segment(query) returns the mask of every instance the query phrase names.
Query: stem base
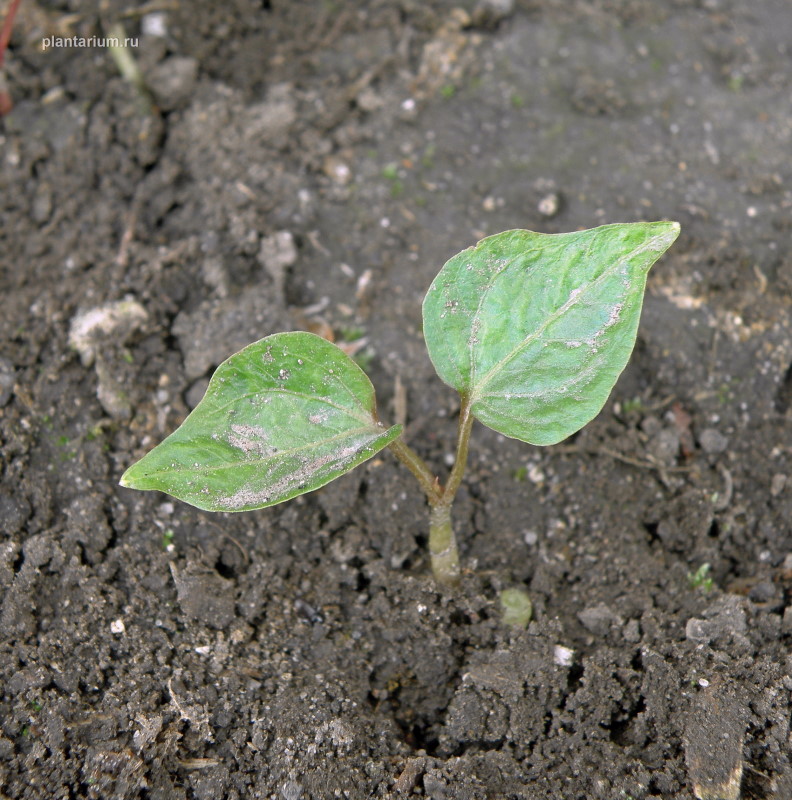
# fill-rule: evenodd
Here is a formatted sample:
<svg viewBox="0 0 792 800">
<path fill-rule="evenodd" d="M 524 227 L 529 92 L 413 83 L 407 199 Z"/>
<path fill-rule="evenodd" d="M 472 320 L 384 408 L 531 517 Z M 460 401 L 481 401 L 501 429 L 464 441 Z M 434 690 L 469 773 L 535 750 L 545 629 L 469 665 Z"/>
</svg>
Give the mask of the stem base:
<svg viewBox="0 0 792 800">
<path fill-rule="evenodd" d="M 457 586 L 460 579 L 460 567 L 458 550 L 451 520 L 450 505 L 439 504 L 431 507 L 430 512 L 429 546 L 432 570 L 436 580 L 441 584 L 447 586 Z"/>
</svg>

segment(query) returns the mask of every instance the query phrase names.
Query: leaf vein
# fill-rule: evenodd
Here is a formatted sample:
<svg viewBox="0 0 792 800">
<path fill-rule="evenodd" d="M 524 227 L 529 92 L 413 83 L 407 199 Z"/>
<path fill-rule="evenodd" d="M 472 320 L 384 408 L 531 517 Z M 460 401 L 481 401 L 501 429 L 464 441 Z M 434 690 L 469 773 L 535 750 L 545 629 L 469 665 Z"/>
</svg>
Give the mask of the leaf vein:
<svg viewBox="0 0 792 800">
<path fill-rule="evenodd" d="M 594 280 L 586 284 L 553 313 L 547 316 L 537 328 L 516 344 L 514 348 L 488 370 L 481 380 L 478 388 L 473 385 L 472 390 L 473 397 L 477 399 L 483 396 L 481 389 L 510 361 L 514 358 L 531 343 L 541 339 L 545 330 L 571 308 L 581 302 L 602 282 L 607 278 L 611 277 L 615 272 L 636 255 L 647 250 L 646 245 L 634 250 L 615 262 L 606 269 Z"/>
</svg>

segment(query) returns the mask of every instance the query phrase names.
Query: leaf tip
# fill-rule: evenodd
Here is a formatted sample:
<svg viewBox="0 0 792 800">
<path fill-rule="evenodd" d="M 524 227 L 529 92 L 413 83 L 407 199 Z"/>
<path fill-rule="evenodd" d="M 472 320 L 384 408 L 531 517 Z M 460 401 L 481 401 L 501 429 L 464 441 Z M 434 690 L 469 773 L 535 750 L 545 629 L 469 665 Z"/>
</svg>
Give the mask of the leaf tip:
<svg viewBox="0 0 792 800">
<path fill-rule="evenodd" d="M 659 229 L 659 232 L 657 237 L 658 243 L 665 251 L 678 237 L 681 231 L 681 227 L 679 223 L 675 221 L 666 221 L 664 222 L 656 223 Z"/>
<path fill-rule="evenodd" d="M 135 477 L 135 468 L 138 464 L 134 464 L 126 469 L 119 481 L 119 485 L 125 488 L 135 489 L 139 489 L 138 483 Z"/>
</svg>

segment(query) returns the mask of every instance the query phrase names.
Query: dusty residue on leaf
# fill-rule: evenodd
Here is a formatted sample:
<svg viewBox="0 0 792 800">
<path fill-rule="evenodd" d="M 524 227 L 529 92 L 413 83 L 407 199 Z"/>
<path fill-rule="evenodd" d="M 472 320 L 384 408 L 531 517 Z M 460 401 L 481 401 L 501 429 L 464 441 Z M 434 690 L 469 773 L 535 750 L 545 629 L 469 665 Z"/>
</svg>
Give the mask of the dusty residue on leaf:
<svg viewBox="0 0 792 800">
<path fill-rule="evenodd" d="M 364 435 L 351 444 L 339 450 L 311 459 L 307 457 L 300 466 L 264 488 L 244 487 L 229 497 L 218 499 L 217 506 L 232 511 L 265 506 L 285 500 L 297 493 L 310 481 L 318 481 L 317 488 L 335 477 L 334 473 L 345 471 L 359 454 L 365 456 L 368 448 L 376 437 L 371 435 Z"/>
<path fill-rule="evenodd" d="M 267 445 L 268 434 L 262 427 L 242 424 L 231 424 L 231 431 L 228 435 L 227 439 L 229 444 L 247 454 L 253 454 L 265 457 L 270 457 L 276 453 L 277 449 L 271 446 Z"/>
</svg>

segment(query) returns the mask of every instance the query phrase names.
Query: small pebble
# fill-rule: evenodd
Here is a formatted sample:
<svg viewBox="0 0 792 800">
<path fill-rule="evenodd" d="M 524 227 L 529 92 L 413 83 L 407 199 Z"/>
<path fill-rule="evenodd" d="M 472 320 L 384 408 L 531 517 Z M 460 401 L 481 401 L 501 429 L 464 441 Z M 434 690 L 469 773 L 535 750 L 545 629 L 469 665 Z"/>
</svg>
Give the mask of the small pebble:
<svg viewBox="0 0 792 800">
<path fill-rule="evenodd" d="M 775 595 L 775 586 L 772 582 L 766 581 L 761 581 L 752 588 L 749 593 L 749 599 L 757 603 L 768 603 Z"/>
<path fill-rule="evenodd" d="M 664 428 L 657 433 L 647 444 L 647 450 L 656 461 L 662 464 L 671 466 L 675 463 L 680 449 L 680 440 L 678 432 L 670 428 Z"/>
<path fill-rule="evenodd" d="M 303 787 L 296 781 L 292 780 L 288 780 L 281 788 L 280 794 L 283 800 L 302 800 L 303 796 Z"/>
<path fill-rule="evenodd" d="M 701 643 L 708 643 L 720 638 L 730 635 L 744 636 L 747 631 L 747 621 L 741 598 L 735 595 L 725 595 L 710 606 L 704 613 L 704 618 L 690 618 L 686 624 L 685 633 L 688 640 Z"/>
<path fill-rule="evenodd" d="M 627 622 L 622 631 L 623 638 L 628 642 L 634 644 L 640 642 L 641 638 L 641 632 L 639 623 L 637 619 L 632 619 Z"/>
<path fill-rule="evenodd" d="M 559 666 L 567 667 L 572 665 L 574 657 L 574 650 L 561 645 L 556 645 L 554 648 L 554 663 Z"/>
<path fill-rule="evenodd" d="M 601 603 L 595 606 L 589 607 L 578 613 L 578 618 L 582 625 L 590 632 L 596 636 L 602 637 L 607 635 L 612 625 L 620 625 L 622 621 L 607 605 Z"/>
<path fill-rule="evenodd" d="M 543 216 L 547 218 L 551 218 L 557 215 L 561 208 L 561 196 L 557 193 L 551 193 L 542 198 L 539 202 L 537 208 L 538 212 Z"/>
<path fill-rule="evenodd" d="M 771 496 L 776 497 L 784 491 L 788 479 L 786 475 L 781 473 L 778 473 L 772 476 L 770 490 Z M 2 405 L 2 401 L 0 399 L 0 405 Z"/>
<path fill-rule="evenodd" d="M 727 449 L 729 442 L 728 438 L 721 433 L 717 429 L 711 428 L 707 428 L 701 432 L 699 439 L 699 443 L 703 451 L 709 455 L 714 455 L 722 453 Z"/>
<path fill-rule="evenodd" d="M 168 32 L 167 25 L 167 18 L 165 14 L 160 11 L 144 15 L 141 21 L 141 29 L 144 35 L 162 38 L 166 36 Z"/>
<path fill-rule="evenodd" d="M 336 156 L 332 155 L 327 157 L 324 161 L 323 166 L 323 172 L 337 184 L 343 186 L 349 184 L 353 177 L 352 172 L 348 164 Z"/>
<path fill-rule="evenodd" d="M 663 426 L 661 421 L 656 416 L 648 414 L 641 421 L 639 425 L 640 429 L 649 436 L 655 436 L 661 431 Z"/>
<path fill-rule="evenodd" d="M 167 58 L 153 68 L 147 78 L 147 82 L 160 108 L 164 111 L 171 111 L 186 103 L 191 97 L 195 89 L 198 73 L 199 62 L 194 58 L 174 55 Z"/>
</svg>

